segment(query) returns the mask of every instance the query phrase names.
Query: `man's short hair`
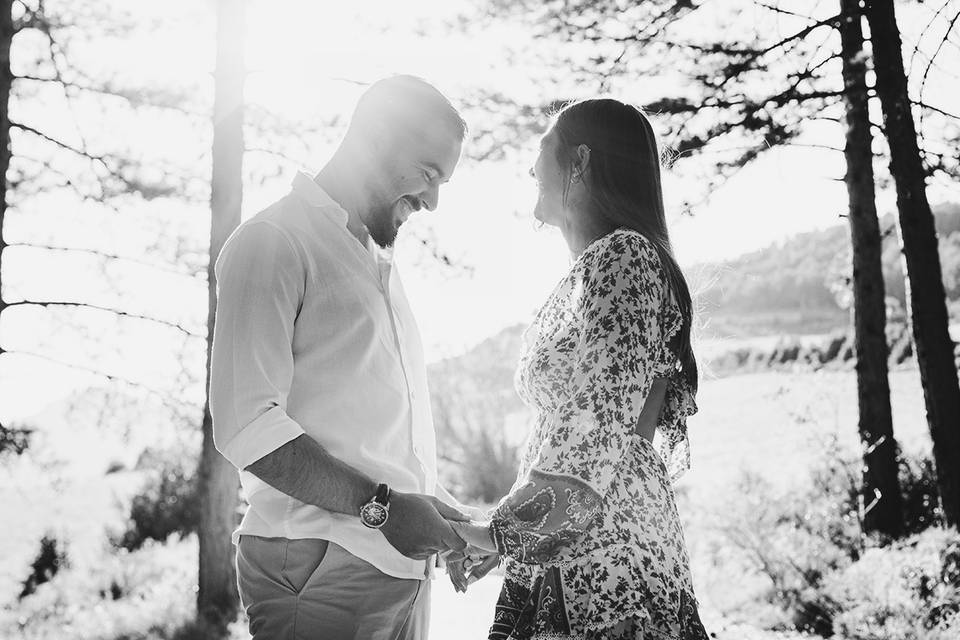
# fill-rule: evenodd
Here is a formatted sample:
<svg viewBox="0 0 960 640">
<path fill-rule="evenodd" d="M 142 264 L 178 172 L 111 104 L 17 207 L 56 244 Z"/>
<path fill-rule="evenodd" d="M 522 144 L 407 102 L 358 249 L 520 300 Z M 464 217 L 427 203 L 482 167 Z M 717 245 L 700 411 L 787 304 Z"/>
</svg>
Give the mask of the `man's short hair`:
<svg viewBox="0 0 960 640">
<path fill-rule="evenodd" d="M 376 81 L 361 95 L 352 117 L 349 129 L 354 132 L 373 129 L 385 126 L 393 130 L 414 131 L 441 123 L 449 126 L 454 134 L 462 141 L 467 131 L 466 122 L 443 94 L 423 79 L 409 75 L 397 75 Z"/>
</svg>

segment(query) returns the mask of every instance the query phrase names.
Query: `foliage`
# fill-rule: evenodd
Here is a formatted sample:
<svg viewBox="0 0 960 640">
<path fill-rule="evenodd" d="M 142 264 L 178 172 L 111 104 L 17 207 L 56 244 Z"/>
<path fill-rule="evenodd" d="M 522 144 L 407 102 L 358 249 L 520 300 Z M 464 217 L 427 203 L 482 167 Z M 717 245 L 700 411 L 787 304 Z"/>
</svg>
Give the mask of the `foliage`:
<svg viewBox="0 0 960 640">
<path fill-rule="evenodd" d="M 204 634 L 203 626 L 194 622 L 197 548 L 195 535 L 184 538 L 174 535 L 163 543 L 149 542 L 135 552 L 105 548 L 99 557 L 89 558 L 83 566 L 71 566 L 44 584 L 32 595 L 22 600 L 18 609 L 8 617 L 0 610 L 0 636 L 22 638 L 26 640 L 46 640 L 52 638 L 86 638 L 90 640 L 188 640 L 214 637 Z M 248 638 L 242 621 L 231 627 L 231 638 Z"/>
<path fill-rule="evenodd" d="M 960 547 L 960 535 L 953 529 L 932 528 L 886 547 L 869 548 L 858 561 L 826 578 L 823 583 L 823 592 L 836 608 L 837 612 L 833 622 L 833 633 L 850 640 L 927 640 L 955 638 L 960 630 L 960 583 L 957 579 L 956 564 Z"/>
<path fill-rule="evenodd" d="M 18 598 L 22 599 L 35 593 L 38 586 L 50 581 L 68 562 L 67 552 L 60 541 L 54 536 L 47 534 L 42 537 L 38 554 L 32 563 L 30 575 L 24 580 L 22 588 Z"/>
<path fill-rule="evenodd" d="M 849 232 L 842 224 L 827 229 L 794 235 L 779 245 L 766 248 L 725 263 L 698 266 L 694 270 L 716 274 L 713 283 L 698 295 L 698 303 L 714 325 L 721 331 L 728 327 L 736 333 L 791 332 L 815 333 L 818 327 L 827 330 L 847 323 L 847 309 L 850 298 L 851 268 Z M 940 253 L 944 282 L 950 303 L 960 300 L 960 222 L 960 204 L 948 203 L 935 207 L 937 225 L 940 230 Z M 902 309 L 906 302 L 901 254 L 892 216 L 885 216 L 880 225 L 886 230 L 882 261 L 887 298 L 894 309 Z"/>
<path fill-rule="evenodd" d="M 694 210 L 739 170 L 775 148 L 794 146 L 841 154 L 843 114 L 839 32 L 841 15 L 836 4 L 729 2 L 722 5 L 695 0 L 651 0 L 642 3 L 613 0 L 572 0 L 557 2 L 487 0 L 480 3 L 491 21 L 525 23 L 536 37 L 522 41 L 510 54 L 517 58 L 543 57 L 540 83 L 549 85 L 537 111 L 544 113 L 560 98 L 577 98 L 612 92 L 638 103 L 658 117 L 680 168 L 695 171 L 706 193 L 685 193 L 684 209 Z M 937 10 L 931 8 L 921 20 L 928 23 L 916 41 L 904 41 L 923 61 L 923 74 L 909 74 L 911 96 L 921 114 L 919 134 L 927 173 L 955 180 L 959 171 L 952 145 L 956 116 L 925 101 L 924 88 L 941 71 L 936 61 L 943 47 L 924 38 L 953 25 L 949 1 Z M 503 140 L 508 145 L 526 140 L 529 104 L 515 106 L 518 124 Z M 837 144 L 823 144 L 823 131 L 832 131 Z M 483 21 L 472 21 L 474 30 L 483 28 Z"/>
<path fill-rule="evenodd" d="M 454 489 L 460 498 L 488 504 L 495 502 L 508 493 L 515 479 L 522 433 L 510 433 L 511 417 L 520 416 L 519 432 L 526 429 L 524 406 L 512 387 L 513 376 L 520 350 L 520 343 L 523 325 L 508 328 L 462 355 L 433 365 L 428 369 L 432 404 L 441 458 L 441 474 L 446 485 Z"/>
<path fill-rule="evenodd" d="M 942 508 L 939 502 L 939 492 L 933 458 L 903 456 L 900 461 L 900 484 L 904 499 L 905 535 L 917 534 L 931 527 L 944 525 Z"/>
<path fill-rule="evenodd" d="M 113 537 L 112 542 L 115 546 L 131 551 L 139 548 L 148 540 L 164 541 L 173 533 L 184 535 L 196 532 L 200 516 L 200 500 L 197 475 L 181 461 L 174 461 L 167 457 L 160 456 L 149 450 L 141 458 L 138 467 L 147 467 L 153 469 L 142 491 L 133 498 L 126 530 L 121 535 Z"/>
<path fill-rule="evenodd" d="M 730 494 L 738 496 L 737 503 L 723 505 L 716 518 L 720 540 L 714 542 L 713 555 L 729 566 L 741 566 L 752 574 L 760 574 L 768 581 L 759 601 L 779 613 L 770 625 L 829 637 L 835 633 L 852 640 L 885 639 L 920 640 L 940 625 L 960 624 L 951 612 L 960 607 L 960 593 L 953 582 L 959 538 L 955 532 L 943 529 L 939 506 L 934 498 L 936 486 L 930 459 L 906 456 L 901 460 L 901 485 L 904 492 L 906 528 L 910 538 L 894 541 L 864 535 L 862 525 L 860 461 L 843 453 L 834 442 L 826 447 L 821 465 L 812 471 L 809 483 L 778 494 L 770 482 L 754 475 L 744 475 L 738 488 Z M 924 628 L 916 621 L 929 620 Z"/>
<path fill-rule="evenodd" d="M 0 456 L 9 452 L 18 456 L 24 453 L 30 446 L 34 430 L 31 428 L 13 426 L 7 427 L 0 423 Z"/>
<path fill-rule="evenodd" d="M 494 503 L 509 493 L 517 473 L 518 455 L 517 446 L 507 442 L 502 433 L 481 429 L 471 429 L 464 431 L 455 431 L 451 433 L 451 439 L 460 455 L 460 462 L 456 471 L 458 493 L 463 499 L 488 504 Z"/>
</svg>

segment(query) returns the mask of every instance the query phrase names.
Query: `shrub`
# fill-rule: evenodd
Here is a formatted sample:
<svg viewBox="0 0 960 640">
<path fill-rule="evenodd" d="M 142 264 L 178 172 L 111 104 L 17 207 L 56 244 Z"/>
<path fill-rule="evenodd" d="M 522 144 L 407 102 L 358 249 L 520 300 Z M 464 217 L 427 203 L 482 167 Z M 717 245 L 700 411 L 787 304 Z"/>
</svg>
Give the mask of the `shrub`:
<svg viewBox="0 0 960 640">
<path fill-rule="evenodd" d="M 942 508 L 940 503 L 934 461 L 928 457 L 900 456 L 900 484 L 904 499 L 904 519 L 906 535 L 915 534 L 933 526 L 940 526 L 944 524 Z"/>
<path fill-rule="evenodd" d="M 960 541 L 956 533 L 943 531 L 932 463 L 927 457 L 902 457 L 900 472 L 908 539 L 894 542 L 863 534 L 862 523 L 860 459 L 843 454 L 833 442 L 806 485 L 783 492 L 774 491 L 770 483 L 746 474 L 733 494 L 739 497 L 735 504 L 723 505 L 716 517 L 722 543 L 713 550 L 716 559 L 720 550 L 767 580 L 768 587 L 760 594 L 760 603 L 781 613 L 773 624 L 827 637 L 836 633 L 851 640 L 918 640 L 960 624 Z M 885 601 L 873 592 L 881 586 L 890 597 Z M 871 576 L 883 573 L 883 581 L 871 582 Z M 921 629 L 920 618 L 928 620 Z"/>
<path fill-rule="evenodd" d="M 33 429 L 13 426 L 7 427 L 0 425 L 0 455 L 10 452 L 18 456 L 22 454 L 29 448 L 33 434 Z"/>
<path fill-rule="evenodd" d="M 199 523 L 200 505 L 197 476 L 193 471 L 182 464 L 154 454 L 149 454 L 138 463 L 138 467 L 149 465 L 155 469 L 148 477 L 143 490 L 133 498 L 126 530 L 120 536 L 113 536 L 111 541 L 114 545 L 131 551 L 140 548 L 147 539 L 163 541 L 174 532 L 179 533 L 183 536 L 196 531 Z"/>
<path fill-rule="evenodd" d="M 21 600 L 35 593 L 38 586 L 51 580 L 67 563 L 67 554 L 65 549 L 55 536 L 48 534 L 41 538 L 39 551 L 31 565 L 31 572 L 22 584 L 22 589 L 17 599 Z"/>
<path fill-rule="evenodd" d="M 519 457 L 518 447 L 510 443 L 501 432 L 495 433 L 491 430 L 479 428 L 461 430 L 448 435 L 448 439 L 453 442 L 460 459 L 456 465 L 455 476 L 459 494 L 463 499 L 477 501 L 484 504 L 491 504 L 508 494 L 516 477 Z"/>
<path fill-rule="evenodd" d="M 848 640 L 917 640 L 938 637 L 947 638 L 960 631 L 960 618 L 957 614 L 960 603 L 960 590 L 955 580 L 955 570 L 960 539 L 956 531 L 931 527 L 922 533 L 897 541 L 886 547 L 869 548 L 858 561 L 825 578 L 823 591 L 837 606 L 838 612 L 834 619 L 833 632 Z"/>
</svg>

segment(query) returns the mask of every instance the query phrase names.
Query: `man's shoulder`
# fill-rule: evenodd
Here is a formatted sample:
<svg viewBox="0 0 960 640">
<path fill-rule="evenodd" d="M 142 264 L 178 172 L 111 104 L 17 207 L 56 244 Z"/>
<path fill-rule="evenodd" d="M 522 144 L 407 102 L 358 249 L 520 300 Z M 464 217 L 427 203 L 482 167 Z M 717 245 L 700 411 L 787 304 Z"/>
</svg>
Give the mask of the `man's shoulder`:
<svg viewBox="0 0 960 640">
<path fill-rule="evenodd" d="M 303 237 L 309 231 L 305 227 L 305 222 L 302 208 L 296 199 L 289 196 L 283 198 L 241 223 L 232 234 L 233 238 L 244 236 L 252 238 L 281 238 L 288 244 L 296 247 L 296 239 Z"/>
<path fill-rule="evenodd" d="M 286 202 L 287 198 L 284 198 L 244 221 L 235 228 L 226 241 L 218 257 L 218 265 L 224 260 L 226 255 L 247 256 L 265 252 L 269 253 L 278 251 L 282 254 L 289 255 L 291 260 L 300 260 L 296 239 L 300 235 L 296 207 Z"/>
<path fill-rule="evenodd" d="M 273 227 L 287 235 L 296 235 L 303 227 L 304 218 L 301 204 L 299 200 L 288 195 L 282 198 L 265 209 L 256 214 L 242 224 L 241 226 L 263 224 Z"/>
</svg>

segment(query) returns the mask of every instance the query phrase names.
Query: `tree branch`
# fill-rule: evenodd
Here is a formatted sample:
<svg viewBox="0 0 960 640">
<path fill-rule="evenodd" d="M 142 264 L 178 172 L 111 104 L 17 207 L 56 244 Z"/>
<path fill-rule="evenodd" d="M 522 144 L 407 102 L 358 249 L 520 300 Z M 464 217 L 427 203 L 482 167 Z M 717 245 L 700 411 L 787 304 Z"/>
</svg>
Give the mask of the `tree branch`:
<svg viewBox="0 0 960 640">
<path fill-rule="evenodd" d="M 12 76 L 14 81 L 21 80 L 34 82 L 53 83 L 59 84 L 65 88 L 70 88 L 79 91 L 118 98 L 124 100 L 132 107 L 148 107 L 172 111 L 188 116 L 206 119 L 210 115 L 199 111 L 193 111 L 177 104 L 176 101 L 166 101 L 135 98 L 130 92 L 107 85 L 98 86 L 65 80 L 59 77 L 44 77 L 25 74 Z"/>
<path fill-rule="evenodd" d="M 169 392 L 164 391 L 138 381 L 117 374 L 113 374 L 94 368 L 65 361 L 41 353 L 24 350 L 7 350 L 0 347 L 0 354 L 6 353 L 26 356 L 46 361 L 56 365 L 98 376 L 112 382 L 119 382 L 128 386 L 141 389 L 157 397 L 164 405 L 173 410 L 175 414 L 183 418 L 190 414 L 182 411 L 183 405 L 187 403 L 184 399 L 171 396 Z"/>
<path fill-rule="evenodd" d="M 920 53 L 920 45 L 926 35 L 939 16 L 954 0 L 945 0 L 943 4 L 935 11 L 928 22 L 924 25 L 916 39 L 916 43 L 911 53 L 909 61 L 906 66 L 908 76 L 912 73 L 915 56 Z"/>
<path fill-rule="evenodd" d="M 27 125 L 12 121 L 9 122 L 10 126 L 33 134 L 79 156 L 84 157 L 92 161 L 100 163 L 107 171 L 111 170 L 106 161 L 104 156 L 99 156 L 73 146 Z"/>
<path fill-rule="evenodd" d="M 921 101 L 917 100 L 911 100 L 911 104 L 940 114 L 953 119 L 960 120 L 960 115 L 954 114 L 946 111 L 940 108 L 929 105 Z"/>
<path fill-rule="evenodd" d="M 919 92 L 919 99 L 922 103 L 923 100 L 925 88 L 929 73 L 949 36 L 958 19 L 960 19 L 960 11 L 958 11 L 949 22 L 947 26 L 946 32 L 937 47 L 933 55 L 931 56 L 922 76 Z M 921 111 L 918 126 L 921 131 L 923 128 L 924 113 Z"/>
<path fill-rule="evenodd" d="M 761 2 L 758 0 L 754 0 L 753 5 L 763 8 L 776 13 L 802 18 L 810 21 L 815 22 L 817 18 L 807 15 L 798 13 L 780 8 L 780 7 L 771 5 Z"/>
<path fill-rule="evenodd" d="M 109 313 L 122 317 L 150 322 L 175 329 L 187 336 L 205 339 L 205 334 L 192 331 L 178 323 L 140 314 L 133 313 L 118 309 L 89 303 L 61 301 L 38 301 L 26 299 L 7 303 L 2 306 L 6 309 L 21 306 L 63 307 L 86 308 Z"/>
<path fill-rule="evenodd" d="M 206 280 L 205 274 L 195 273 L 186 272 L 163 265 L 135 258 L 88 248 L 56 246 L 36 243 L 16 242 L 6 244 L 6 247 L 17 247 L 30 248 L 69 253 L 82 253 L 110 260 L 116 260 L 133 263 L 170 274 L 198 280 Z"/>
</svg>

